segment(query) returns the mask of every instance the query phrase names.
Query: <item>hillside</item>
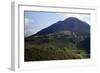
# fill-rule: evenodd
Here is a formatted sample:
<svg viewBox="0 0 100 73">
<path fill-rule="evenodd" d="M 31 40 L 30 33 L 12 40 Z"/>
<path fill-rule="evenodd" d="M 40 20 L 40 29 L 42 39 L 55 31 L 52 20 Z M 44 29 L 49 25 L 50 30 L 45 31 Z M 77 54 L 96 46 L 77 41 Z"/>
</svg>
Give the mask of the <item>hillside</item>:
<svg viewBox="0 0 100 73">
<path fill-rule="evenodd" d="M 88 33 L 90 32 L 90 28 L 89 24 L 78 19 L 74 17 L 69 17 L 71 18 L 68 18 L 63 21 L 59 21 L 46 28 L 43 29 L 36 33 L 35 35 L 44 35 L 56 32 L 63 31 L 70 31 L 75 32 Z"/>
<path fill-rule="evenodd" d="M 71 18 L 73 17 L 69 18 L 63 21 L 58 22 L 44 29 L 43 29 L 35 34 L 26 38 L 25 39 L 25 61 L 34 61 L 51 60 L 55 60 L 72 59 L 86 59 L 90 57 L 90 26 L 86 23 L 76 18 Z"/>
</svg>

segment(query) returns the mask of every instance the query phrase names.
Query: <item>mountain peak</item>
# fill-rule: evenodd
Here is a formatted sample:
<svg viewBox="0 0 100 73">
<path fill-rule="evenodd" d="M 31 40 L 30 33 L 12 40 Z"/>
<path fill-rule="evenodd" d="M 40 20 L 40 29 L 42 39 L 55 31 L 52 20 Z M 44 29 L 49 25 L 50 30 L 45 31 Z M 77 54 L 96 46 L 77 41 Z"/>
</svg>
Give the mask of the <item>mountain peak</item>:
<svg viewBox="0 0 100 73">
<path fill-rule="evenodd" d="M 68 18 L 67 18 L 63 21 L 70 22 L 83 22 L 83 21 L 75 17 L 70 17 Z"/>
<path fill-rule="evenodd" d="M 80 20 L 78 18 L 74 17 L 70 17 L 65 19 L 66 20 L 73 20 L 71 19 L 76 20 Z"/>
<path fill-rule="evenodd" d="M 62 21 L 59 21 L 44 29 L 43 29 L 35 34 L 36 35 L 44 35 L 56 32 L 63 31 L 68 31 L 75 32 L 88 33 L 90 32 L 90 27 L 88 23 L 84 22 L 77 18 L 73 17 L 70 17 Z"/>
</svg>

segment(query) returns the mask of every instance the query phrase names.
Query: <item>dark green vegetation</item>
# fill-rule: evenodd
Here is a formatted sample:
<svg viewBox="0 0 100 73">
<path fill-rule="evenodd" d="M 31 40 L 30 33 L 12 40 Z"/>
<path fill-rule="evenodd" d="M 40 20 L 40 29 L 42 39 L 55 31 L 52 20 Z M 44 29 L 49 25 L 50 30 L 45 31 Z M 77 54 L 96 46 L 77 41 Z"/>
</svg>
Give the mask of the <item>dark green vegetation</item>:
<svg viewBox="0 0 100 73">
<path fill-rule="evenodd" d="M 88 47 L 84 46 L 84 44 L 88 44 L 89 46 L 89 41 L 87 41 L 87 39 L 89 40 L 91 39 L 87 38 L 88 36 L 81 35 L 79 34 L 75 34 L 74 32 L 64 31 L 63 32 L 53 33 L 48 35 L 38 36 L 31 36 L 30 38 L 26 38 L 25 41 L 25 61 L 34 61 L 49 60 L 56 60 L 71 59 L 84 59 L 89 58 L 89 53 L 88 49 L 89 49 Z"/>
<path fill-rule="evenodd" d="M 34 61 L 51 60 L 56 60 L 73 59 L 85 59 L 90 58 L 90 28 L 89 24 L 86 23 L 76 18 L 71 17 L 67 19 L 66 19 L 63 21 L 59 21 L 56 23 L 55 23 L 48 27 L 41 30 L 35 34 L 31 36 L 25 38 L 25 50 L 24 54 L 25 56 L 24 60 L 27 61 Z"/>
</svg>

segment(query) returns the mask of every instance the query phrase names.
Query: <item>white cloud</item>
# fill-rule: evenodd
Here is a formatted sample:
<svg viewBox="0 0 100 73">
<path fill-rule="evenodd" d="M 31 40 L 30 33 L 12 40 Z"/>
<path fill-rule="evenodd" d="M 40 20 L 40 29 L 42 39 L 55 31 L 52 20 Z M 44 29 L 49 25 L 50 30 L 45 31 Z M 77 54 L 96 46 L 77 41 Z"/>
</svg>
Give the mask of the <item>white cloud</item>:
<svg viewBox="0 0 100 73">
<path fill-rule="evenodd" d="M 35 24 L 32 19 L 28 18 L 24 18 L 25 22 L 25 33 L 24 31 L 25 37 L 32 35 L 32 34 L 37 32 L 39 30 L 36 28 L 39 28 L 39 25 Z"/>
<path fill-rule="evenodd" d="M 28 18 L 23 19 L 25 20 L 25 25 L 27 25 L 31 24 L 32 20 Z"/>
</svg>

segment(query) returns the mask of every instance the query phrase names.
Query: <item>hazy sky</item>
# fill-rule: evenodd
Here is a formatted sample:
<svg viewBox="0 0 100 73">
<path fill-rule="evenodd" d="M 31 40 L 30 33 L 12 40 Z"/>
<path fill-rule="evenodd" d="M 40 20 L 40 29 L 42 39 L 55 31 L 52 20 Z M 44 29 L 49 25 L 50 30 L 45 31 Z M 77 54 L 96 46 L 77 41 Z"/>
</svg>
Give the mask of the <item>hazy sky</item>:
<svg viewBox="0 0 100 73">
<path fill-rule="evenodd" d="M 88 23 L 89 25 L 90 23 L 90 15 L 82 14 L 76 14 L 62 13 L 57 13 L 43 12 L 39 12 L 25 11 L 24 13 L 24 17 L 25 29 L 25 33 L 24 31 L 25 37 L 32 35 L 36 33 L 42 29 L 47 27 L 53 24 L 54 23 L 56 23 L 58 21 L 62 21 L 68 18 L 69 17 L 75 17 L 83 21 Z"/>
</svg>

